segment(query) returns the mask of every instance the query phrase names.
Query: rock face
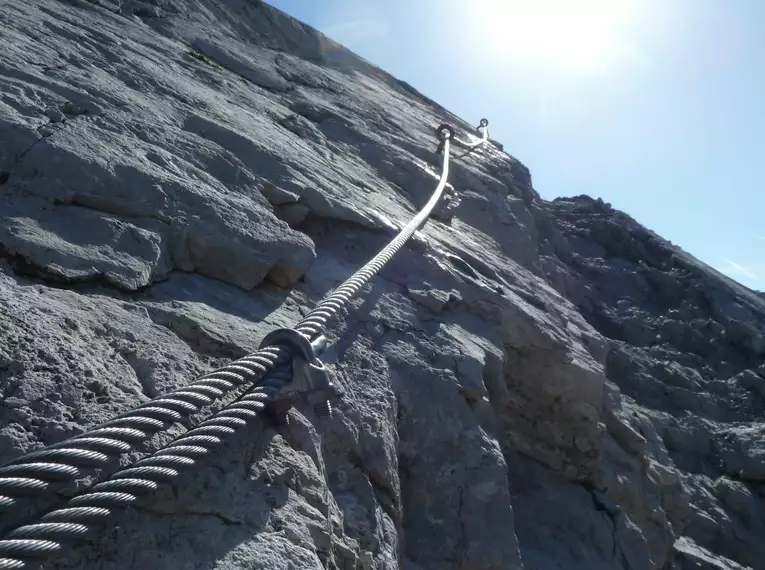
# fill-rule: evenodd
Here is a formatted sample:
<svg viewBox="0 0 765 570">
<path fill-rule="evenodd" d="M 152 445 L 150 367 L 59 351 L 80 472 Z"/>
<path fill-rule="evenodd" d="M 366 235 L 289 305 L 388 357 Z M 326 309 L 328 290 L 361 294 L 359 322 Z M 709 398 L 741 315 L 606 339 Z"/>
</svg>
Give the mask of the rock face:
<svg viewBox="0 0 765 570">
<path fill-rule="evenodd" d="M 765 552 L 765 299 L 720 275 L 599 200 L 583 196 L 546 202 L 534 192 L 528 170 L 495 143 L 453 162 L 448 202 L 332 325 L 326 363 L 347 394 L 335 418 L 320 421 L 309 409 L 294 409 L 289 427 L 253 426 L 247 437 L 228 442 L 207 464 L 114 521 L 106 533 L 78 544 L 46 567 L 58 569 L 257 569 L 474 570 L 625 569 L 719 570 L 763 567 Z M 269 329 L 292 326 L 319 300 L 365 262 L 426 202 L 438 178 L 433 127 L 448 120 L 463 134 L 474 129 L 413 89 L 267 4 L 251 0 L 43 1 L 1 2 L 0 9 L 0 462 L 74 435 L 255 349 Z M 124 465 L 186 430 L 180 424 L 123 460 Z M 91 481 L 79 481 L 48 504 L 33 504 L 23 516 L 56 503 Z M 0 536 L 21 521 L 9 515 L 0 518 Z"/>
</svg>

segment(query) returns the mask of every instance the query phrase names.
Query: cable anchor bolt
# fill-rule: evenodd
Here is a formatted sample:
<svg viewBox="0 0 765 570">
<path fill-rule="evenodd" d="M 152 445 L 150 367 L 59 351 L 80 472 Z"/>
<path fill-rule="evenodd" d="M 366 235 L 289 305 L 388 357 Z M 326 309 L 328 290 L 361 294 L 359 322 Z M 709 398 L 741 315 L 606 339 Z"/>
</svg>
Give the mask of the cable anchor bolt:
<svg viewBox="0 0 765 570">
<path fill-rule="evenodd" d="M 439 140 L 439 144 L 435 152 L 439 155 L 443 152 L 445 146 L 445 142 L 447 139 L 454 140 L 455 136 L 455 132 L 453 127 L 448 124 L 444 123 L 439 126 L 436 130 L 436 134 Z"/>
<path fill-rule="evenodd" d="M 331 380 L 329 371 L 318 356 L 326 351 L 328 343 L 326 337 L 321 335 L 313 341 L 295 329 L 277 329 L 268 333 L 261 342 L 260 348 L 279 344 L 292 348 L 295 352 L 291 363 L 292 381 L 282 388 L 266 406 L 266 413 L 279 425 L 289 424 L 288 413 L 298 399 L 310 404 L 318 418 L 323 419 L 332 417 L 333 413 L 332 403 L 340 400 L 344 394 Z"/>
</svg>

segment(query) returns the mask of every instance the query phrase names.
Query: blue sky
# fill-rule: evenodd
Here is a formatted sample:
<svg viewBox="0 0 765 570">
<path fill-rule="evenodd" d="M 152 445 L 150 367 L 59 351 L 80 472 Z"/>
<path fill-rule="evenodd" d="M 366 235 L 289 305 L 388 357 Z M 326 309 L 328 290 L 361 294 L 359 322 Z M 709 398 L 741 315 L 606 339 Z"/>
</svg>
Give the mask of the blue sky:
<svg viewBox="0 0 765 570">
<path fill-rule="evenodd" d="M 765 0 L 376 0 L 268 0 L 273 5 L 311 25 L 471 122 L 487 116 L 492 136 L 531 169 L 535 189 L 546 199 L 582 194 L 603 198 L 683 249 L 749 287 L 765 291 L 765 32 Z"/>
</svg>

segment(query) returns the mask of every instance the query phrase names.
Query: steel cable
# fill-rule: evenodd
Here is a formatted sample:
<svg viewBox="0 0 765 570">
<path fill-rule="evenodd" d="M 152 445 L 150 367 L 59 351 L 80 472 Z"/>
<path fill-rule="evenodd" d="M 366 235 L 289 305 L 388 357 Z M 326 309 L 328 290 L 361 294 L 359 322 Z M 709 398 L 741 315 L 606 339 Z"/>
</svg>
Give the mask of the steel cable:
<svg viewBox="0 0 765 570">
<path fill-rule="evenodd" d="M 241 429 L 265 407 L 265 403 L 291 380 L 289 361 L 292 351 L 284 346 L 274 345 L 257 351 L 208 374 L 182 388 L 152 400 L 88 432 L 18 458 L 0 469 L 0 508 L 13 505 L 18 497 L 50 492 L 50 482 L 69 481 L 79 476 L 81 468 L 99 466 L 132 449 L 168 424 L 181 420 L 248 381 L 253 383 L 262 378 L 263 382 L 251 389 L 233 403 L 153 454 L 117 472 L 69 501 L 66 505 L 43 516 L 40 522 L 17 527 L 0 540 L 0 570 L 21 569 L 60 551 L 64 542 L 91 535 L 116 509 L 128 507 L 156 489 L 159 484 L 177 478 L 182 471 L 195 465 L 226 437 Z M 430 199 L 386 247 L 317 305 L 294 329 L 312 339 L 322 332 L 331 318 L 377 273 L 426 221 L 442 196 L 449 174 L 450 142 L 455 132 L 447 124 L 436 129 L 443 146 L 443 165 L 439 182 Z M 484 127 L 484 137 L 477 144 L 487 141 L 487 131 Z"/>
<path fill-rule="evenodd" d="M 72 498 L 62 507 L 49 512 L 36 522 L 15 528 L 0 541 L 0 569 L 4 570 L 29 568 L 49 557 L 60 553 L 65 543 L 77 541 L 97 534 L 117 511 L 133 506 L 156 490 L 160 484 L 166 484 L 178 478 L 183 472 L 196 466 L 216 447 L 245 427 L 263 410 L 267 401 L 292 379 L 291 366 L 281 363 L 266 374 L 259 385 L 254 387 L 231 404 L 173 441 L 160 450 L 113 474 L 84 492 Z"/>
</svg>

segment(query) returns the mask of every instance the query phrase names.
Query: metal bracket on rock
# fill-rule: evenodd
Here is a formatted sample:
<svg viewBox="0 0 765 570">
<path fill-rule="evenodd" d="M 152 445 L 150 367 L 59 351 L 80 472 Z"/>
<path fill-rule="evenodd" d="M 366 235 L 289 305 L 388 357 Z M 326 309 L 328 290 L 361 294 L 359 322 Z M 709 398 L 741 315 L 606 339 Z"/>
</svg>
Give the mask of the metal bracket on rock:
<svg viewBox="0 0 765 570">
<path fill-rule="evenodd" d="M 332 402 L 341 399 L 344 394 L 330 380 L 329 372 L 317 356 L 327 349 L 327 339 L 322 334 L 312 342 L 304 335 L 295 329 L 282 328 L 273 330 L 264 337 L 260 344 L 259 349 L 274 345 L 283 345 L 294 349 L 296 353 L 292 360 L 292 381 L 279 391 L 275 397 L 266 406 L 265 411 L 277 425 L 287 425 L 289 421 L 288 413 L 297 398 L 305 399 L 313 408 L 317 416 L 321 419 L 332 417 Z"/>
<path fill-rule="evenodd" d="M 439 126 L 436 130 L 436 134 L 439 139 L 439 145 L 436 150 L 436 154 L 441 154 L 444 149 L 445 141 L 448 137 L 448 139 L 454 140 L 455 136 L 455 130 L 451 125 L 444 123 Z"/>
</svg>

